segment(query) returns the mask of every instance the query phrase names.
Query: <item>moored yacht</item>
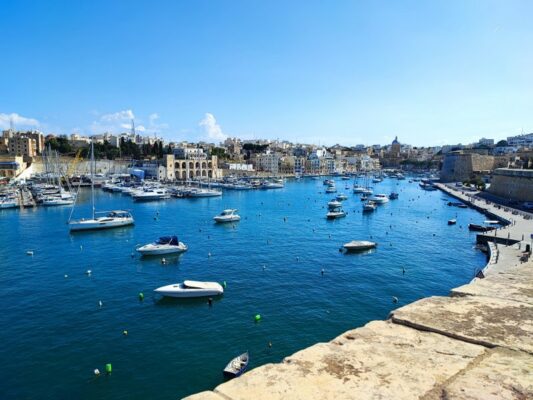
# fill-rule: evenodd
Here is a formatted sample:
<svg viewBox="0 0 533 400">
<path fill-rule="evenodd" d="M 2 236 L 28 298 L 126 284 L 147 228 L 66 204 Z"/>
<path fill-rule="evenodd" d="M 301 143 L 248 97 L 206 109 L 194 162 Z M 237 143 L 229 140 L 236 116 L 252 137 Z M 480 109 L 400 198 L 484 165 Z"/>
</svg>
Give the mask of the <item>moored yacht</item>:
<svg viewBox="0 0 533 400">
<path fill-rule="evenodd" d="M 206 189 L 204 188 L 200 189 L 190 190 L 189 197 L 199 198 L 202 197 L 215 197 L 222 196 L 222 191 L 211 189 Z"/>
<path fill-rule="evenodd" d="M 159 200 L 166 199 L 170 198 L 170 194 L 168 193 L 166 189 L 154 188 L 156 189 L 149 188 L 143 189 L 132 192 L 132 197 L 134 201 L 154 201 Z"/>
<path fill-rule="evenodd" d="M 177 236 L 163 236 L 156 241 L 152 243 L 147 244 L 136 249 L 140 253 L 143 255 L 160 255 L 180 253 L 187 251 L 188 247 L 184 243 L 179 241 Z"/>
<path fill-rule="evenodd" d="M 370 212 L 375 211 L 377 207 L 375 202 L 371 201 L 367 201 L 367 202 L 363 204 L 363 211 L 366 212 Z"/>
<path fill-rule="evenodd" d="M 359 251 L 368 250 L 376 247 L 378 245 L 374 242 L 368 241 L 358 241 L 354 240 L 343 245 L 343 248 L 347 251 Z"/>
<path fill-rule="evenodd" d="M 223 286 L 216 282 L 203 282 L 186 280 L 182 283 L 173 284 L 160 287 L 153 291 L 157 293 L 168 297 L 183 298 L 204 297 L 221 295 L 224 291 Z"/>
<path fill-rule="evenodd" d="M 93 213 L 93 218 L 89 219 L 71 220 L 69 224 L 70 231 L 94 230 L 112 228 L 130 225 L 134 225 L 134 220 L 131 214 L 127 211 L 118 210 L 114 211 Z M 105 214 L 104 216 L 96 217 L 95 214 Z"/>
<path fill-rule="evenodd" d="M 389 198 L 387 195 L 383 194 L 376 194 L 369 198 L 369 200 L 370 200 L 377 204 L 383 204 L 389 202 Z"/>
<path fill-rule="evenodd" d="M 217 223 L 234 222 L 238 221 L 240 220 L 240 216 L 235 213 L 239 210 L 233 209 L 228 209 L 224 210 L 218 215 L 213 218 Z"/>
<path fill-rule="evenodd" d="M 342 206 L 342 203 L 340 201 L 333 199 L 333 200 L 327 203 L 329 209 L 333 209 L 338 208 Z"/>
<path fill-rule="evenodd" d="M 332 208 L 326 215 L 326 218 L 329 219 L 336 219 L 346 217 L 347 213 L 344 211 L 343 211 L 341 207 L 334 207 L 336 208 Z"/>
</svg>

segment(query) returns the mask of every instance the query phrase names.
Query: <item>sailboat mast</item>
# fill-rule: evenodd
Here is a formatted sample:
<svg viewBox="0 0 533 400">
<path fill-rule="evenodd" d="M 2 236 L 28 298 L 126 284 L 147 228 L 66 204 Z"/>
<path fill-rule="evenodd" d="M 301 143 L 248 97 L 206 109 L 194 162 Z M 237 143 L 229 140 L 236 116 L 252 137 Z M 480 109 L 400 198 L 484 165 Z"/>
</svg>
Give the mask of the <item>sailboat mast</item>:
<svg viewBox="0 0 533 400">
<path fill-rule="evenodd" d="M 92 218 L 94 221 L 95 217 L 95 209 L 94 190 L 94 172 L 95 166 L 94 147 L 94 143 L 95 142 L 91 141 L 91 188 L 92 208 Z"/>
</svg>

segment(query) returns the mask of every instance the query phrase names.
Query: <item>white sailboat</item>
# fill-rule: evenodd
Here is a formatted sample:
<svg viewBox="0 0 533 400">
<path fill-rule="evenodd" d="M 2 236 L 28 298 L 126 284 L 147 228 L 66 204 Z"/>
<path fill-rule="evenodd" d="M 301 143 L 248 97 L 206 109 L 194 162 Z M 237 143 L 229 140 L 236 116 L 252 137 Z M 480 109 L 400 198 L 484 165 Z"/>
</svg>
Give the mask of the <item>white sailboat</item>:
<svg viewBox="0 0 533 400">
<path fill-rule="evenodd" d="M 71 219 L 75 204 L 74 204 L 68 223 L 70 231 L 78 231 L 89 230 L 106 229 L 130 225 L 134 224 L 134 220 L 130 212 L 121 210 L 101 212 L 96 212 L 95 208 L 94 191 L 94 175 L 93 171 L 94 165 L 94 144 L 91 142 L 91 188 L 92 210 L 92 217 L 87 219 L 73 220 Z"/>
</svg>

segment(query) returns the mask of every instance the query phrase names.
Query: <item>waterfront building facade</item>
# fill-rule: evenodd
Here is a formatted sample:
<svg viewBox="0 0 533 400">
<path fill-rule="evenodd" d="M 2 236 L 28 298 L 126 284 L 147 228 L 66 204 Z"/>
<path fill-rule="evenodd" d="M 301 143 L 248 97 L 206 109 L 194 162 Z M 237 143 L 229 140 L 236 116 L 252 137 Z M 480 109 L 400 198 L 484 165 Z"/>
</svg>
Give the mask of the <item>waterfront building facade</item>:
<svg viewBox="0 0 533 400">
<path fill-rule="evenodd" d="M 179 180 L 184 181 L 190 179 L 199 179 L 203 180 L 212 179 L 217 179 L 222 177 L 221 171 L 218 167 L 218 157 L 214 156 L 208 157 L 203 151 L 195 156 L 191 155 L 187 155 L 187 152 L 177 152 L 184 155 L 182 157 L 172 154 L 165 155 L 163 159 L 163 165 L 165 168 L 164 179 L 171 181 Z"/>
</svg>

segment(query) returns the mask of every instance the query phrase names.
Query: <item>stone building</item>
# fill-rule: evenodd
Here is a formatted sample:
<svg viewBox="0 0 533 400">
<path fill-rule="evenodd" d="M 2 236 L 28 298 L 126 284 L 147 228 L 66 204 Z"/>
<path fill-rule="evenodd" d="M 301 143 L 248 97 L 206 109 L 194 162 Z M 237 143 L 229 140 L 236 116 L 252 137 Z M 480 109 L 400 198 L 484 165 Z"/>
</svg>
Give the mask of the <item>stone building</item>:
<svg viewBox="0 0 533 400">
<path fill-rule="evenodd" d="M 448 152 L 444 158 L 442 168 L 440 174 L 440 178 L 442 182 L 451 182 L 468 180 L 477 175 L 486 174 L 493 170 L 495 166 L 495 160 L 494 156 L 482 155 L 475 153 L 465 153 L 463 150 Z"/>
<path fill-rule="evenodd" d="M 495 170 L 492 177 L 491 184 L 487 191 L 495 195 L 506 199 L 527 202 L 533 202 L 533 169 L 520 169 L 500 168 Z"/>
<path fill-rule="evenodd" d="M 172 154 L 164 155 L 163 165 L 166 169 L 166 179 L 172 181 L 176 180 L 199 179 L 216 179 L 221 178 L 222 174 L 218 167 L 218 160 L 217 156 L 211 156 L 209 159 L 205 153 L 201 157 L 189 158 L 180 158 Z"/>
<path fill-rule="evenodd" d="M 23 135 L 16 135 L 9 139 L 8 150 L 10 154 L 15 156 L 30 157 L 32 158 L 37 156 L 37 144 L 34 138 Z"/>
</svg>

